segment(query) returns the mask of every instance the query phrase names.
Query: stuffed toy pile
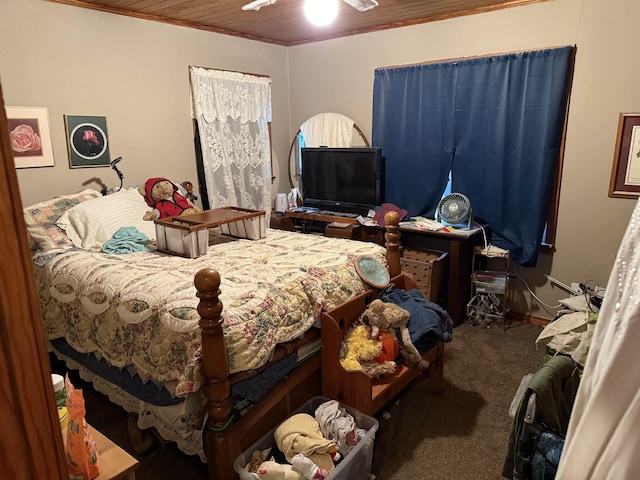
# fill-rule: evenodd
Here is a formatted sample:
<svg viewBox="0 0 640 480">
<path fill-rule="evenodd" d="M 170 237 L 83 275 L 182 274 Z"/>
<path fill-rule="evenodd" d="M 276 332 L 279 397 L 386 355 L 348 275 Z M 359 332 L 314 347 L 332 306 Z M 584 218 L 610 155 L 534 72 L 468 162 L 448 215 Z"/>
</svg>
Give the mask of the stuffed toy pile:
<svg viewBox="0 0 640 480">
<path fill-rule="evenodd" d="M 396 339 L 391 339 L 391 343 L 387 345 L 387 350 L 384 349 L 385 345 L 376 338 L 371 338 L 371 326 L 362 324 L 353 326 L 346 334 L 344 340 L 346 348 L 346 353 L 344 357 L 340 359 L 341 366 L 347 371 L 362 371 L 373 378 L 377 378 L 383 375 L 394 373 L 397 365 L 394 360 L 395 354 L 398 352 Z"/>
<path fill-rule="evenodd" d="M 416 363 L 423 369 L 429 368 L 429 363 L 422 358 L 419 352 L 412 342 L 408 326 L 410 315 L 408 311 L 393 303 L 383 301 L 379 299 L 375 299 L 368 306 L 359 319 L 371 326 L 371 338 L 377 339 L 380 331 L 387 331 L 395 333 L 401 342 L 402 353 L 406 361 L 412 364 Z"/>
<path fill-rule="evenodd" d="M 334 463 L 340 461 L 343 455 L 347 455 L 359 440 L 359 430 L 361 435 L 367 434 L 365 430 L 358 429 L 354 418 L 335 400 L 329 400 L 318 407 L 313 415 L 305 413 L 295 414 L 282 422 L 274 431 L 274 441 L 289 463 L 278 463 L 274 457 L 264 461 L 261 450 L 254 451 L 246 470 L 257 480 L 324 480 L 334 469 Z"/>
<path fill-rule="evenodd" d="M 148 206 L 154 210 L 145 213 L 143 219 L 146 220 L 156 220 L 161 218 L 185 215 L 202 211 L 196 206 L 191 205 L 186 198 L 180 193 L 177 185 L 165 178 L 161 177 L 148 179 L 143 186 L 140 187 L 138 191 L 144 198 Z"/>
<path fill-rule="evenodd" d="M 394 372 L 397 367 L 395 359 L 400 352 L 407 364 L 418 364 L 421 369 L 429 368 L 429 362 L 423 359 L 411 340 L 408 325 L 410 315 L 408 311 L 395 304 L 376 299 L 370 303 L 368 308 L 363 312 L 358 321 L 351 326 L 344 339 L 345 355 L 340 360 L 341 367 L 348 371 L 362 371 L 373 378 Z"/>
</svg>

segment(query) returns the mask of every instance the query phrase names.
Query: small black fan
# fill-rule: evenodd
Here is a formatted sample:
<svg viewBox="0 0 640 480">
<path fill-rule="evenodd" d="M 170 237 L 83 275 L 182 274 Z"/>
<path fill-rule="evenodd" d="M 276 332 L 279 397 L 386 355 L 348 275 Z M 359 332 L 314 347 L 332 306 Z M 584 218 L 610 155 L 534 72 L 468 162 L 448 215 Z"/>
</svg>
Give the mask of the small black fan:
<svg viewBox="0 0 640 480">
<path fill-rule="evenodd" d="M 452 226 L 460 226 L 465 223 L 467 228 L 471 228 L 472 216 L 472 211 L 469 199 L 464 195 L 460 193 L 452 193 L 442 198 L 438 205 L 436 212 L 436 220 L 442 223 L 445 223 Z"/>
</svg>

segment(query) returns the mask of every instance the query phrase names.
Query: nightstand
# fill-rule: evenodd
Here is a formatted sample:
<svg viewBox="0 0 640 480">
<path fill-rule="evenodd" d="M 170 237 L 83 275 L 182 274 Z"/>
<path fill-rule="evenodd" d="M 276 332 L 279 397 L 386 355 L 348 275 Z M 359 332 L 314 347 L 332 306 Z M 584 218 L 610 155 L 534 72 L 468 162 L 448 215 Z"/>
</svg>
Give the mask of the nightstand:
<svg viewBox="0 0 640 480">
<path fill-rule="evenodd" d="M 325 236 L 330 237 L 335 237 L 353 239 L 360 239 L 360 226 L 357 224 L 353 224 L 337 222 L 333 222 L 326 225 L 325 230 Z"/>
<path fill-rule="evenodd" d="M 290 231 L 296 231 L 295 225 L 292 219 L 286 216 L 282 213 L 276 212 L 272 212 L 270 219 L 270 228 L 283 230 Z"/>
</svg>

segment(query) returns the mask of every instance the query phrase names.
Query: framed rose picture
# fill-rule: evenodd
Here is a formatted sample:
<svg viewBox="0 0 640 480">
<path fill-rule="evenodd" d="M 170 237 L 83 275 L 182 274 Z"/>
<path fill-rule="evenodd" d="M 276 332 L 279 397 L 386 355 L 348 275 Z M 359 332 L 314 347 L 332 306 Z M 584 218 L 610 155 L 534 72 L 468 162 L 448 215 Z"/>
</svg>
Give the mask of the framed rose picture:
<svg viewBox="0 0 640 480">
<path fill-rule="evenodd" d="M 16 168 L 47 167 L 55 165 L 49 125 L 48 112 L 47 107 L 29 107 L 5 106 L 11 148 Z"/>
<path fill-rule="evenodd" d="M 106 117 L 102 116 L 71 115 L 64 114 L 70 168 L 110 166 L 109 146 Z"/>
<path fill-rule="evenodd" d="M 619 116 L 618 128 L 611 175 L 609 193 L 609 197 L 622 198 L 637 198 L 640 194 L 640 113 L 621 113 Z"/>
</svg>

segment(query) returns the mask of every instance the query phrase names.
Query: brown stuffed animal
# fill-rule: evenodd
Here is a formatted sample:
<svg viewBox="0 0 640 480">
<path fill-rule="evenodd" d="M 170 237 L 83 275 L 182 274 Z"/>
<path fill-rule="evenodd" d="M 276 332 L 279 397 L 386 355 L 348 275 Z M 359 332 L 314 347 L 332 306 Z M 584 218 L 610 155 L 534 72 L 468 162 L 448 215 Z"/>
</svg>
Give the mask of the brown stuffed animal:
<svg viewBox="0 0 640 480">
<path fill-rule="evenodd" d="M 179 191 L 178 187 L 166 178 L 159 177 L 148 179 L 143 186 L 139 187 L 139 192 L 144 198 L 146 202 L 153 210 L 145 213 L 143 220 L 155 220 L 161 218 L 184 215 L 202 211 L 196 206 L 191 205 L 188 201 Z"/>
<path fill-rule="evenodd" d="M 247 466 L 247 471 L 253 473 L 257 472 L 258 469 L 264 460 L 262 454 L 263 453 L 259 450 L 254 450 L 250 458 L 250 460 Z"/>
<path fill-rule="evenodd" d="M 392 303 L 384 302 L 379 299 L 375 299 L 370 303 L 368 308 L 361 315 L 360 320 L 371 325 L 371 338 L 377 339 L 379 334 L 380 329 L 391 331 L 395 329 L 399 330 L 402 345 L 404 348 L 403 354 L 407 360 L 413 363 L 418 363 L 421 368 L 425 369 L 429 367 L 429 362 L 424 360 L 411 341 L 410 334 L 407 326 L 410 315 L 408 311 Z"/>
</svg>

